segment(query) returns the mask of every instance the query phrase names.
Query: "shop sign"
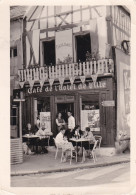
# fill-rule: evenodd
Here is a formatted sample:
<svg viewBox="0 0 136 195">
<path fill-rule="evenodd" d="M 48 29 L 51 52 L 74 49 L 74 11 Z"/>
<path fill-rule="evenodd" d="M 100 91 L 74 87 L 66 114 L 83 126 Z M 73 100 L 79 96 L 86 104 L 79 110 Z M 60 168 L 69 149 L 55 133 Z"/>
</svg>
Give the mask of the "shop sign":
<svg viewBox="0 0 136 195">
<path fill-rule="evenodd" d="M 106 81 L 101 81 L 97 82 L 91 82 L 87 84 L 83 83 L 85 84 L 79 83 L 81 84 L 74 84 L 62 85 L 58 85 L 50 86 L 43 88 L 45 87 L 41 88 L 41 87 L 28 88 L 27 92 L 30 94 L 35 93 L 49 92 L 56 91 L 65 91 L 80 90 L 95 89 L 106 88 Z"/>
<path fill-rule="evenodd" d="M 102 102 L 102 106 L 107 107 L 114 107 L 115 105 L 115 101 L 113 100 L 109 100 L 111 101 L 104 101 Z"/>
</svg>

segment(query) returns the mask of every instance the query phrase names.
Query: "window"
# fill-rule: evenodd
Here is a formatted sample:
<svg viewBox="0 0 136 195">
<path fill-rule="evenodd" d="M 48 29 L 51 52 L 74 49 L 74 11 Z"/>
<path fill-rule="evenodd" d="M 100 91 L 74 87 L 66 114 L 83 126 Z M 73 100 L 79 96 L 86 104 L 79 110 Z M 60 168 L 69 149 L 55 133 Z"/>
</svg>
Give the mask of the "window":
<svg viewBox="0 0 136 195">
<path fill-rule="evenodd" d="M 50 66 L 51 65 L 55 65 L 55 40 L 54 39 L 52 40 L 43 42 L 43 49 L 44 53 L 43 51 L 44 55 L 44 65 Z"/>
<path fill-rule="evenodd" d="M 86 56 L 87 50 L 90 54 L 91 52 L 91 43 L 90 34 L 88 33 L 84 35 L 78 35 L 75 37 L 76 41 L 76 48 L 77 54 L 76 52 L 77 56 L 76 56 L 77 58 L 77 62 L 85 62 L 86 60 Z"/>
<path fill-rule="evenodd" d="M 37 110 L 39 116 L 40 112 L 50 112 L 50 98 L 49 97 L 45 97 L 43 100 L 42 98 L 37 101 Z"/>
<path fill-rule="evenodd" d="M 10 124 L 14 126 L 18 125 L 18 107 L 15 105 L 13 105 L 11 109 L 11 117 Z"/>
<path fill-rule="evenodd" d="M 99 95 L 97 94 L 87 94 L 82 96 L 82 101 L 81 118 L 81 126 L 83 130 L 87 127 L 90 127 L 91 129 L 91 131 L 96 132 L 100 132 L 100 118 L 99 101 Z"/>
<path fill-rule="evenodd" d="M 10 48 L 10 58 L 16 57 L 17 55 L 17 47 L 13 47 L 15 48 Z"/>
</svg>

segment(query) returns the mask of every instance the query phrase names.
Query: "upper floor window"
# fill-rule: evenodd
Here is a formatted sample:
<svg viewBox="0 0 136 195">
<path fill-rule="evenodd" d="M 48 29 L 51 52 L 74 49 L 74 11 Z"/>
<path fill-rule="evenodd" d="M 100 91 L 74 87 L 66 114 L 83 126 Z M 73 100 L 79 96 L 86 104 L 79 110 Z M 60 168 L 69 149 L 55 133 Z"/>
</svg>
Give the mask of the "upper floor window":
<svg viewBox="0 0 136 195">
<path fill-rule="evenodd" d="M 91 41 L 90 34 L 88 33 L 84 35 L 79 35 L 75 36 L 76 46 L 76 54 L 77 62 L 85 62 L 87 59 L 87 55 L 86 57 L 87 52 L 91 53 Z"/>
<path fill-rule="evenodd" d="M 10 58 L 16 57 L 17 55 L 17 47 L 14 47 L 10 48 Z"/>
<path fill-rule="evenodd" d="M 44 55 L 43 59 L 44 61 L 44 65 L 50 66 L 51 65 L 55 65 L 55 39 L 48 41 L 44 41 L 43 44 L 43 49 L 44 53 L 43 51 Z"/>
</svg>

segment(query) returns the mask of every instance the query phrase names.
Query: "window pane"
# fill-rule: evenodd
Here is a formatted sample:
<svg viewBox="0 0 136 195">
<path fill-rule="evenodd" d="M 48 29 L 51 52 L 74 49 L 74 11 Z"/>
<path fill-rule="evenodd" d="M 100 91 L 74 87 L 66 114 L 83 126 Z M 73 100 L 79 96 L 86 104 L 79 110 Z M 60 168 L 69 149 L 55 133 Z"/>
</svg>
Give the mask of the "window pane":
<svg viewBox="0 0 136 195">
<path fill-rule="evenodd" d="M 47 97 L 46 98 L 45 97 L 43 101 L 42 99 L 37 101 L 37 107 L 38 111 L 37 109 L 38 113 L 39 116 L 40 112 L 50 112 L 50 99 L 51 98 Z"/>
<path fill-rule="evenodd" d="M 44 54 L 44 64 L 48 65 L 47 66 L 51 65 L 55 65 L 55 40 L 50 40 L 52 41 L 47 41 L 43 42 Z"/>
<path fill-rule="evenodd" d="M 16 57 L 17 55 L 17 48 L 14 48 L 13 52 L 13 56 Z"/>
<path fill-rule="evenodd" d="M 10 49 L 10 58 L 12 58 L 12 49 Z"/>
</svg>

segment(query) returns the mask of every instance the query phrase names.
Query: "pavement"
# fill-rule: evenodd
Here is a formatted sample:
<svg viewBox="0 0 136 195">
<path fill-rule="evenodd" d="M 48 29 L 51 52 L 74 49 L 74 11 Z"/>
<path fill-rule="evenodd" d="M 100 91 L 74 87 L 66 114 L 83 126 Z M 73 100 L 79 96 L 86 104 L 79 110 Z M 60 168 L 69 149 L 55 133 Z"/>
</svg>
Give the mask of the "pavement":
<svg viewBox="0 0 136 195">
<path fill-rule="evenodd" d="M 94 163 L 93 159 L 90 159 L 86 157 L 86 160 L 83 164 L 81 161 L 81 157 L 76 163 L 75 159 L 72 159 L 72 161 L 71 166 L 68 158 L 67 161 L 68 162 L 62 163 L 60 161 L 61 155 L 61 151 L 58 152 L 58 154 L 57 159 L 53 158 L 55 157 L 55 150 L 56 150 L 54 146 L 52 146 L 48 148 L 49 153 L 45 154 L 25 155 L 24 154 L 24 158 L 23 163 L 19 164 L 11 165 L 11 176 L 17 176 L 33 174 L 48 173 L 57 172 L 68 171 L 77 170 L 75 169 L 93 168 L 105 166 L 108 166 L 117 164 L 130 162 L 130 155 L 129 153 L 117 154 L 113 156 L 97 156 L 97 161 Z"/>
</svg>

